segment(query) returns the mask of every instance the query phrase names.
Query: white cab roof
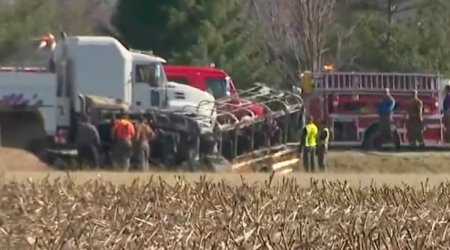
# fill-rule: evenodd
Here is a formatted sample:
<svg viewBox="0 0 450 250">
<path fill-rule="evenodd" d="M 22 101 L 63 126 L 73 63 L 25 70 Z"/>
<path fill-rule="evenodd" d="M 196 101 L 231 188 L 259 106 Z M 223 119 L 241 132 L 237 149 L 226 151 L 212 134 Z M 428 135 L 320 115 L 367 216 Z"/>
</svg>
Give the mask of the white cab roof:
<svg viewBox="0 0 450 250">
<path fill-rule="evenodd" d="M 163 58 L 151 55 L 149 55 L 137 52 L 131 52 L 133 61 L 135 63 L 143 64 L 150 63 L 166 63 L 166 59 L 165 61 Z"/>
</svg>

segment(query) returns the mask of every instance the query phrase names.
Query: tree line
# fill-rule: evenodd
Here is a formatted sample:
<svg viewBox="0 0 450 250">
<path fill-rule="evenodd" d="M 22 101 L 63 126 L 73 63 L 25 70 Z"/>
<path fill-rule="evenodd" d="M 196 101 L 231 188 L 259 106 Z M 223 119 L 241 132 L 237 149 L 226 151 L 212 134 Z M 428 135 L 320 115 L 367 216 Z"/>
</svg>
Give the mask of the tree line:
<svg viewBox="0 0 450 250">
<path fill-rule="evenodd" d="M 56 5 L 52 0 L 16 0 L 13 4 L 0 3 L 0 59 L 6 60 L 17 54 L 32 37 L 51 32 L 66 31 L 70 34 L 104 34 L 114 36 L 129 47 L 142 50 L 151 50 L 156 54 L 165 58 L 171 63 L 199 65 L 208 65 L 213 63 L 229 72 L 241 88 L 256 81 L 261 81 L 276 85 L 288 86 L 297 83 L 299 72 L 306 70 L 320 71 L 325 64 L 333 64 L 336 70 L 348 71 L 419 72 L 450 74 L 450 49 L 448 43 L 450 36 L 450 1 L 446 0 L 245 0 L 119 0 L 110 14 L 109 22 L 99 23 L 92 11 L 105 0 L 62 1 L 68 3 Z"/>
</svg>

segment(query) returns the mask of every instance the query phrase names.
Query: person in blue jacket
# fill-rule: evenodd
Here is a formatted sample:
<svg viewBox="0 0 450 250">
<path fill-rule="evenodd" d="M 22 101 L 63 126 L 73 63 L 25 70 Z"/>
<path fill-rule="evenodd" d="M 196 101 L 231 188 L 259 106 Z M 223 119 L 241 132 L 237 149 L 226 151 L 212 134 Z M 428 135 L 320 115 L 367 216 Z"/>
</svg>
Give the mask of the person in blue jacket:
<svg viewBox="0 0 450 250">
<path fill-rule="evenodd" d="M 446 85 L 444 89 L 443 111 L 443 119 L 444 127 L 446 131 L 447 142 L 450 142 L 450 85 Z"/>
<path fill-rule="evenodd" d="M 380 131 L 384 142 L 388 141 L 392 141 L 392 134 L 391 125 L 393 121 L 393 117 L 394 109 L 396 104 L 395 99 L 391 96 L 390 91 L 388 88 L 386 88 L 383 100 L 379 103 L 378 108 Z"/>
</svg>

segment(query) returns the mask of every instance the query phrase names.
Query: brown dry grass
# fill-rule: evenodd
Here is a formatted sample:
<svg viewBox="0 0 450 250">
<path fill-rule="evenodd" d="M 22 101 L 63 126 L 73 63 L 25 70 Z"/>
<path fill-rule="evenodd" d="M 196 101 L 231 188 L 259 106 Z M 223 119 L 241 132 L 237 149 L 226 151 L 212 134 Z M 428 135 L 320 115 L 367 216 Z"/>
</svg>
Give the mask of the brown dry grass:
<svg viewBox="0 0 450 250">
<path fill-rule="evenodd" d="M 432 249 L 447 249 L 450 244 L 449 230 L 450 210 L 449 155 L 444 153 L 389 155 L 364 154 L 355 152 L 330 153 L 330 173 L 311 175 L 297 172 L 285 178 L 279 177 L 270 178 L 268 174 L 250 174 L 243 176 L 235 174 L 201 174 L 187 173 L 174 179 L 174 173 L 68 172 L 51 171 L 32 163 L 33 159 L 0 152 L 3 166 L 14 163 L 6 157 L 12 157 L 16 163 L 15 167 L 1 167 L 0 171 L 4 171 L 0 179 L 0 249 L 222 249 Z"/>
<path fill-rule="evenodd" d="M 160 178 L 172 185 L 176 183 L 174 176 L 182 176 L 185 181 L 192 183 L 203 177 L 208 181 L 213 182 L 224 182 L 231 186 L 241 185 L 243 180 L 250 184 L 261 184 L 269 178 L 270 174 L 260 173 L 250 173 L 241 175 L 233 173 L 176 173 L 170 172 L 148 173 L 133 172 L 123 173 L 124 172 L 94 171 L 64 172 L 51 171 L 53 172 L 6 172 L 0 173 L 0 181 L 7 183 L 12 181 L 21 183 L 30 181 L 39 182 L 45 179 L 52 181 L 59 179 L 70 178 L 75 184 L 81 184 L 95 180 L 99 180 L 112 183 L 118 185 L 130 185 L 137 180 L 143 182 L 145 182 L 151 178 L 156 179 Z M 388 186 L 392 187 L 406 185 L 413 187 L 420 187 L 421 183 L 426 181 L 431 185 L 437 185 L 450 179 L 450 174 L 445 173 L 439 174 L 428 174 L 406 173 L 397 174 L 379 173 L 336 173 L 314 174 L 296 173 L 298 172 L 282 176 L 276 176 L 272 179 L 274 183 L 281 181 L 283 177 L 292 178 L 296 180 L 298 186 L 304 188 L 309 187 L 311 179 L 329 181 L 333 182 L 338 181 L 347 181 L 348 185 L 355 188 L 362 186 L 374 185 L 379 187 L 384 186 Z"/>
<path fill-rule="evenodd" d="M 126 185 L 98 179 L 93 179 L 85 183 L 76 182 L 70 178 L 44 178 L 36 181 L 18 182 L 5 179 L 0 189 L 0 249 L 226 249 L 447 249 L 450 244 L 449 225 L 450 183 L 443 183 L 433 186 L 423 182 L 416 188 L 406 185 L 394 187 L 372 185 L 365 183 L 364 187 L 352 187 L 343 181 L 325 181 L 311 180 L 306 183 L 298 183 L 298 179 L 270 179 L 266 174 L 263 182 L 261 174 L 259 184 L 251 184 L 252 181 L 211 181 L 204 177 L 186 180 L 181 177 L 173 178 L 169 184 L 164 178 L 152 177 Z"/>
<path fill-rule="evenodd" d="M 399 153 L 366 153 L 354 151 L 345 151 L 341 152 L 330 152 L 329 157 L 329 163 L 330 171 L 342 173 L 344 172 L 373 173 L 450 173 L 450 152 L 421 152 Z"/>
</svg>

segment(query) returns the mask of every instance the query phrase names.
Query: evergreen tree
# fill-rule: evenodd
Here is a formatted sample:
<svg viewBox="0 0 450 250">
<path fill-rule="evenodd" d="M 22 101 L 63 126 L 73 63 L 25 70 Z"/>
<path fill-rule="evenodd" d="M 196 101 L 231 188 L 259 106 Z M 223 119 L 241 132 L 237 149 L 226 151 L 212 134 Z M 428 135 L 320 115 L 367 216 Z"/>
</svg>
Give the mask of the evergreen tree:
<svg viewBox="0 0 450 250">
<path fill-rule="evenodd" d="M 265 67 L 266 61 L 257 42 L 252 37 L 251 31 L 246 26 L 246 21 L 242 11 L 243 6 L 232 0 L 217 0 L 213 1 L 203 0 L 159 0 L 155 1 L 137 0 L 121 0 L 118 5 L 117 12 L 113 20 L 116 27 L 131 47 L 148 50 L 153 50 L 157 55 L 165 57 L 172 64 L 207 65 L 213 63 L 229 72 L 238 84 L 248 84 L 258 80 L 270 81 Z"/>
<path fill-rule="evenodd" d="M 414 41 L 417 41 L 416 50 L 418 55 L 422 56 L 421 64 L 418 65 L 430 71 L 435 71 L 445 74 L 450 75 L 450 49 L 449 45 L 450 37 L 450 30 L 446 27 L 450 27 L 450 1 L 446 0 L 439 0 L 431 1 L 421 0 L 421 8 L 418 8 L 415 26 L 410 25 L 410 29 L 414 32 L 414 37 L 407 38 L 410 44 Z"/>
<path fill-rule="evenodd" d="M 172 9 L 172 23 L 179 31 L 179 35 L 190 42 L 189 46 L 184 50 L 174 53 L 173 62 L 182 64 L 203 65 L 216 64 L 216 66 L 224 69 L 232 75 L 238 85 L 242 88 L 256 81 L 264 81 L 272 83 L 271 75 L 266 66 L 268 64 L 267 60 L 262 52 L 261 44 L 252 37 L 252 33 L 247 27 L 247 21 L 243 15 L 242 6 L 235 1 L 225 0 L 208 1 L 208 0 L 193 0 L 186 1 L 175 9 Z M 196 29 L 192 30 L 184 28 L 186 24 L 191 24 L 195 23 Z"/>
<path fill-rule="evenodd" d="M 168 9 L 180 0 L 119 0 L 117 5 L 115 14 L 112 19 L 112 23 L 122 36 L 121 38 L 127 45 L 137 49 L 157 51 L 158 55 L 165 57 L 169 57 L 172 50 L 176 47 L 175 44 L 168 43 L 169 38 L 173 35 L 174 31 L 168 29 L 169 18 L 169 13 Z"/>
</svg>

